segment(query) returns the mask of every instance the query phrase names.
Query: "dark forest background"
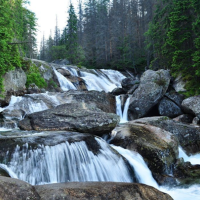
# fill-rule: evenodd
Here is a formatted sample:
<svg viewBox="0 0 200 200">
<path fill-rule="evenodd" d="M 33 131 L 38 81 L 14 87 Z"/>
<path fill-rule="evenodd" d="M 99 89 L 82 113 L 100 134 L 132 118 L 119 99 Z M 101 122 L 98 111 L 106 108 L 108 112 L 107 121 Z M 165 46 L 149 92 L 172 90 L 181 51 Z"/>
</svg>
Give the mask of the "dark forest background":
<svg viewBox="0 0 200 200">
<path fill-rule="evenodd" d="M 36 58 L 50 62 L 59 59 L 67 59 L 70 63 L 90 68 L 105 68 L 122 70 L 127 69 L 131 70 L 135 73 L 140 73 L 146 69 L 169 69 L 174 78 L 180 74 L 187 83 L 188 95 L 200 94 L 200 0 L 87 0 L 85 1 L 79 0 L 78 8 L 74 8 L 72 4 L 66 10 L 70 16 L 66 20 L 66 27 L 62 31 L 57 25 L 48 38 L 43 38 L 40 47 L 40 51 L 38 55 L 36 45 L 36 24 L 37 20 L 34 13 L 25 8 L 28 1 L 18 0 L 1 0 L 0 7 L 0 77 L 7 71 L 23 65 L 22 57 Z"/>
</svg>

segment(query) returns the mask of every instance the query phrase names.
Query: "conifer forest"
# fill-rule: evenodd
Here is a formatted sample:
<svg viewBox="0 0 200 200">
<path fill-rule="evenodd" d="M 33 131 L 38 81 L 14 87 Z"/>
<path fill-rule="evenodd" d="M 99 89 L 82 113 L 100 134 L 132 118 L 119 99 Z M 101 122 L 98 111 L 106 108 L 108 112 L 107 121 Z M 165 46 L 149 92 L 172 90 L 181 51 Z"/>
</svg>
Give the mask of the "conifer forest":
<svg viewBox="0 0 200 200">
<path fill-rule="evenodd" d="M 91 68 L 102 68 L 123 70 L 128 69 L 138 74 L 147 69 L 169 69 L 174 78 L 181 73 L 184 80 L 187 80 L 188 95 L 200 94 L 200 0 L 79 0 L 78 7 L 71 4 L 65 9 L 68 14 L 65 27 L 62 31 L 57 24 L 52 31 L 48 38 L 43 37 L 40 45 L 36 46 L 37 23 L 37 19 L 34 13 L 27 9 L 26 6 L 29 2 L 25 0 L 0 0 L 0 82 L 2 82 L 2 75 L 8 71 L 20 67 L 24 67 L 22 57 L 36 58 L 50 62 L 57 59 L 67 59 L 70 63 Z M 37 48 L 40 49 L 37 53 Z M 57 20 L 55 15 L 55 21 Z M 2 90 L 2 84 L 0 84 Z"/>
</svg>

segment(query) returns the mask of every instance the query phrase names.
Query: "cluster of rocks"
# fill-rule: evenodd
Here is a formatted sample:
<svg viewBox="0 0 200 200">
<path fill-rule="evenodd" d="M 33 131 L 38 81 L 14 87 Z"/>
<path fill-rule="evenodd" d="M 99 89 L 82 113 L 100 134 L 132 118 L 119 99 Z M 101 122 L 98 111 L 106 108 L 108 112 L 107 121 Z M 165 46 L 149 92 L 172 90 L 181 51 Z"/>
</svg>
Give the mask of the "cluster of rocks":
<svg viewBox="0 0 200 200">
<path fill-rule="evenodd" d="M 151 70 L 146 70 L 142 75 L 140 79 L 132 77 L 127 78 L 122 81 L 122 88 L 118 88 L 112 91 L 111 94 L 116 95 L 121 95 L 121 99 L 125 99 L 130 95 L 129 115 L 129 119 L 132 120 L 143 117 L 148 116 L 154 116 L 158 115 L 163 116 L 167 116 L 171 118 L 183 114 L 182 108 L 181 104 L 184 98 L 184 96 L 178 93 L 175 89 L 171 87 L 170 81 L 171 79 L 169 72 L 170 71 L 164 70 L 155 71 Z"/>
</svg>

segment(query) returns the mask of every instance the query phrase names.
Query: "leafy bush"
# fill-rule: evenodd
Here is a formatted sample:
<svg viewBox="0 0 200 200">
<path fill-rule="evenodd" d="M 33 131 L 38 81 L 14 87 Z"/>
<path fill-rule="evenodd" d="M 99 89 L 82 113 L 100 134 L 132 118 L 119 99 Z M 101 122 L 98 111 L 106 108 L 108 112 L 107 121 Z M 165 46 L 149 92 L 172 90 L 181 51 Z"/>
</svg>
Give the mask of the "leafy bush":
<svg viewBox="0 0 200 200">
<path fill-rule="evenodd" d="M 47 87 L 47 83 L 46 83 L 44 78 L 41 75 L 39 69 L 35 64 L 31 63 L 30 64 L 27 68 L 28 70 L 26 72 L 27 76 L 27 80 L 26 85 L 28 88 L 30 84 L 35 83 L 35 85 L 36 85 L 40 88 L 45 88 Z"/>
<path fill-rule="evenodd" d="M 47 83 L 45 82 L 44 78 L 42 78 L 40 73 L 37 73 L 33 72 L 27 75 L 27 80 L 26 85 L 28 88 L 30 84 L 35 83 L 35 86 L 36 84 L 39 88 L 43 88 L 47 87 Z"/>
</svg>

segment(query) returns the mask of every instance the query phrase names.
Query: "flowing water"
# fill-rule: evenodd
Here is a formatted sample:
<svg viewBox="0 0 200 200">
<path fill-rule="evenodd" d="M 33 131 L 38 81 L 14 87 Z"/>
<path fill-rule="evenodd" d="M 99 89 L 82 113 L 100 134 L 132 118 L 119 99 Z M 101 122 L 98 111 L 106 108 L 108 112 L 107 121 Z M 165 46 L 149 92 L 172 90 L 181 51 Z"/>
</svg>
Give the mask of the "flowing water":
<svg viewBox="0 0 200 200">
<path fill-rule="evenodd" d="M 76 90 L 76 87 L 66 78 L 60 73 L 56 71 L 58 70 L 54 69 L 54 71 L 58 79 L 60 86 L 63 91 L 74 90 Z"/>
<path fill-rule="evenodd" d="M 77 72 L 77 70 L 71 67 L 63 66 L 62 68 L 66 69 L 70 72 L 72 76 L 79 77 L 81 77 L 85 82 L 86 86 L 88 90 L 92 90 L 101 91 L 110 92 L 114 89 L 118 87 L 121 87 L 121 84 L 120 84 L 123 79 L 126 78 L 124 75 L 117 71 L 113 70 L 103 70 L 105 69 L 99 70 L 89 70 L 85 71 L 79 70 L 79 72 Z M 55 69 L 54 70 L 60 84 L 61 88 L 63 91 L 67 91 L 71 89 L 74 90 L 78 89 L 66 78 Z"/>
<path fill-rule="evenodd" d="M 126 101 L 124 106 L 124 110 L 122 112 L 122 108 L 120 96 L 121 95 L 117 96 L 116 97 L 116 114 L 120 116 L 120 123 L 124 123 L 128 122 L 128 111 L 130 99 L 130 97 L 128 97 Z"/>
<path fill-rule="evenodd" d="M 82 182 L 89 181 L 103 181 L 126 182 L 132 182 L 133 179 L 131 177 L 128 169 L 123 159 L 110 149 L 105 141 L 103 141 L 100 139 L 96 138 L 96 140 L 101 147 L 100 151 L 97 155 L 90 151 L 84 141 L 71 143 L 67 142 L 55 145 L 56 146 L 45 146 L 41 145 L 41 147 L 36 149 L 31 149 L 28 143 L 24 144 L 22 149 L 17 145 L 11 159 L 9 163 L 1 164 L 0 163 L 0 167 L 4 169 L 9 173 L 11 177 L 20 179 L 34 185 L 49 183 L 69 182 L 74 181 Z"/>
</svg>

